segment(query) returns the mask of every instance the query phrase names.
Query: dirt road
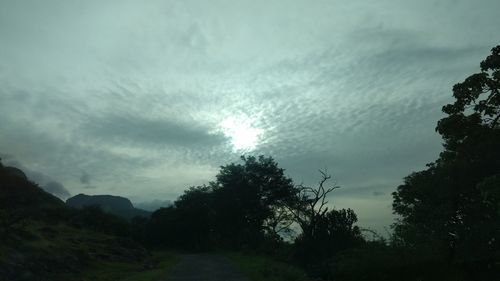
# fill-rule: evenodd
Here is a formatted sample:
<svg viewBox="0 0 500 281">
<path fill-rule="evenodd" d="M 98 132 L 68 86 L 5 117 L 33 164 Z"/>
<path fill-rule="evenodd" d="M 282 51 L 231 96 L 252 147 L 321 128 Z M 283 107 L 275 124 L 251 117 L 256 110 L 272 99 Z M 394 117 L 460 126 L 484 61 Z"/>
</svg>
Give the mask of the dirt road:
<svg viewBox="0 0 500 281">
<path fill-rule="evenodd" d="M 249 279 L 242 274 L 234 265 L 230 263 L 228 259 L 222 256 L 214 254 L 191 254 L 187 255 L 181 255 L 179 263 L 170 270 L 168 276 L 164 281 L 249 281 Z"/>
</svg>

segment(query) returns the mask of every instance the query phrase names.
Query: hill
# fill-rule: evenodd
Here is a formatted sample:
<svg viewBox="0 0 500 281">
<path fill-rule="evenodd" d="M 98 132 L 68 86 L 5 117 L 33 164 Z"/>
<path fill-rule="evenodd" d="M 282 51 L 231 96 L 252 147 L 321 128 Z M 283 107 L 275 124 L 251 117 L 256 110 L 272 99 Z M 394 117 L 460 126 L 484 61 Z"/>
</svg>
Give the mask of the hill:
<svg viewBox="0 0 500 281">
<path fill-rule="evenodd" d="M 83 273 L 99 265 L 116 262 L 120 262 L 132 265 L 139 268 L 148 263 L 149 255 L 145 249 L 129 237 L 129 224 L 124 220 L 112 215 L 104 213 L 99 209 L 91 207 L 78 210 L 67 207 L 65 203 L 56 197 L 44 191 L 36 184 L 27 180 L 22 171 L 3 166 L 0 162 L 0 281 L 34 280 L 41 281 L 49 280 L 53 281 L 62 280 L 88 280 L 81 278 Z"/>
<path fill-rule="evenodd" d="M 66 204 L 71 207 L 78 208 L 82 208 L 88 206 L 98 206 L 105 212 L 119 216 L 127 219 L 131 219 L 135 217 L 150 217 L 151 213 L 147 211 L 135 208 L 129 199 L 122 197 L 118 196 L 106 195 L 91 195 L 79 194 L 66 200 Z"/>
</svg>

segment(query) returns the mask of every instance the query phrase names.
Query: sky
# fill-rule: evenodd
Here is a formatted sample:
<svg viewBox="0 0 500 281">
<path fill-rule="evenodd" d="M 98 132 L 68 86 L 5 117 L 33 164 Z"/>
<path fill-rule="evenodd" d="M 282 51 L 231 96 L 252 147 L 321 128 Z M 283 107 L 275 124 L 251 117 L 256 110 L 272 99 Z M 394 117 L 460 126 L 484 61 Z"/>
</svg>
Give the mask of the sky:
<svg viewBox="0 0 500 281">
<path fill-rule="evenodd" d="M 440 136 L 435 132 L 436 121 L 443 117 L 441 107 L 452 100 L 452 86 L 479 70 L 479 64 L 500 41 L 500 0 L 428 0 L 414 1 L 392 0 L 365 1 L 309 0 L 280 0 L 149 1 L 0 0 L 0 156 L 4 164 L 22 168 L 32 180 L 63 199 L 80 193 L 122 195 L 143 206 L 175 200 L 187 187 L 203 184 L 213 180 L 220 166 L 238 161 L 240 155 L 271 155 L 297 184 L 315 185 L 320 178 L 319 169 L 327 169 L 341 187 L 331 195 L 330 204 L 336 208 L 353 208 L 358 215 L 360 225 L 384 232 L 393 221 L 391 194 L 408 174 L 425 168 L 425 164 L 435 160 L 442 148 Z"/>
</svg>

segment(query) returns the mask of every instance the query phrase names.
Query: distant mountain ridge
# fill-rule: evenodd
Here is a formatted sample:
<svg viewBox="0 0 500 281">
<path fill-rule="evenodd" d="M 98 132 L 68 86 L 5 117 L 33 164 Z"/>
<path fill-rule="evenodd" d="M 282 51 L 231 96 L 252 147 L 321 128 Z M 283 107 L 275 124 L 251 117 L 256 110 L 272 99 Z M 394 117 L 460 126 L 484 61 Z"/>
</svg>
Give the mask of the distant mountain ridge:
<svg viewBox="0 0 500 281">
<path fill-rule="evenodd" d="M 104 211 L 127 219 L 131 219 L 134 217 L 148 217 L 152 214 L 150 212 L 140 209 L 134 207 L 130 200 L 124 197 L 119 196 L 107 195 L 91 195 L 79 194 L 66 200 L 66 204 L 71 207 L 78 208 L 82 208 L 86 206 L 98 206 Z"/>
</svg>

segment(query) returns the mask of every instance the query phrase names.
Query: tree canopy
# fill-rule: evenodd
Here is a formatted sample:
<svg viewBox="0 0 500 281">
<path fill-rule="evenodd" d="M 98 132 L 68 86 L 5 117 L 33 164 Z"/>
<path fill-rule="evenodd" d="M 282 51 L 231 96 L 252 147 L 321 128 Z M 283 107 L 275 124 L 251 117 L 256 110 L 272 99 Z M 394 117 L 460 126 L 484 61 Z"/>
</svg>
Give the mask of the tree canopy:
<svg viewBox="0 0 500 281">
<path fill-rule="evenodd" d="M 393 206 L 394 211 L 400 218 L 395 227 L 397 237 L 404 245 L 426 249 L 435 257 L 445 259 L 450 263 L 469 262 L 480 262 L 486 266 L 491 265 L 498 256 L 500 248 L 500 208 L 499 200 L 500 180 L 500 128 L 499 124 L 500 112 L 500 46 L 492 48 L 492 53 L 481 64 L 481 71 L 468 77 L 453 87 L 454 102 L 443 107 L 443 112 L 448 115 L 438 122 L 436 129 L 444 138 L 444 150 L 436 161 L 429 164 L 426 170 L 410 174 L 393 194 L 394 199 Z"/>
<path fill-rule="evenodd" d="M 216 181 L 211 184 L 213 190 L 216 231 L 224 241 L 242 244 L 251 244 L 256 243 L 256 239 L 261 239 L 265 234 L 276 235 L 272 232 L 278 230 L 274 226 L 282 223 L 279 219 L 285 220 L 285 216 L 280 218 L 274 213 L 295 198 L 295 188 L 292 180 L 284 174 L 284 169 L 280 168 L 273 158 L 261 156 L 257 158 L 253 156 L 241 156 L 242 164 L 232 163 L 222 167 L 216 177 Z"/>
<path fill-rule="evenodd" d="M 284 174 L 284 169 L 280 168 L 275 160 L 270 157 L 241 156 L 242 163 L 231 163 L 221 167 L 214 181 L 205 186 L 197 187 L 192 187 L 184 192 L 170 209 L 157 211 L 153 216 L 153 225 L 166 231 L 168 227 L 164 224 L 169 220 L 168 226 L 177 231 L 171 231 L 168 235 L 172 236 L 174 232 L 178 231 L 185 243 L 191 245 L 197 245 L 202 248 L 207 245 L 218 245 L 224 247 L 254 247 L 266 239 L 277 240 L 281 239 L 279 232 L 285 231 L 291 222 L 291 217 L 283 213 L 284 206 L 295 200 L 296 190 L 292 180 Z M 171 237 L 171 241 L 176 239 Z"/>
</svg>

